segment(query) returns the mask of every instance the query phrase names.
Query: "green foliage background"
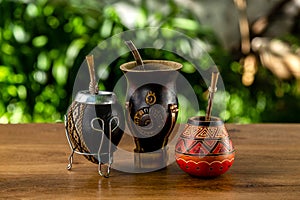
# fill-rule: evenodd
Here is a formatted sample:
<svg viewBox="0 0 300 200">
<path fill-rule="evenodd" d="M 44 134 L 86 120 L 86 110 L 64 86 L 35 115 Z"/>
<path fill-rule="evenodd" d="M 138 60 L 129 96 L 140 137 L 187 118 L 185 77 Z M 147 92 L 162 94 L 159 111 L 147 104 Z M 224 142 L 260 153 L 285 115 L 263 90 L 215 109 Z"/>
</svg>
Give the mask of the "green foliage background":
<svg viewBox="0 0 300 200">
<path fill-rule="evenodd" d="M 121 21 L 120 17 L 114 7 L 104 1 L 68 1 L 40 0 L 24 3 L 17 1 L 0 0 L 0 123 L 56 122 L 62 120 L 72 99 L 70 90 L 73 86 L 74 78 L 85 56 L 100 42 L 116 34 L 129 30 Z M 248 123 L 261 122 L 300 122 L 300 97 L 299 80 L 293 79 L 286 81 L 279 80 L 265 68 L 260 66 L 255 78 L 255 82 L 248 88 L 241 83 L 242 67 L 230 52 L 225 51 L 210 28 L 201 25 L 197 19 L 189 12 L 178 8 L 173 0 L 166 1 L 168 8 L 168 13 L 150 12 L 146 0 L 140 0 L 139 17 L 135 22 L 135 28 L 150 27 L 149 17 L 155 20 L 161 27 L 176 30 L 196 39 L 200 39 L 209 45 L 209 54 L 219 67 L 226 89 L 226 109 L 221 113 L 221 117 L 228 122 Z M 110 90 L 113 84 L 122 75 L 118 67 L 120 63 L 128 61 L 125 57 L 115 64 L 115 69 L 111 69 L 106 81 L 102 81 L 101 89 Z M 198 80 L 193 78 L 189 80 L 194 87 L 200 102 L 205 103 L 204 92 L 207 88 L 200 85 Z M 165 52 L 160 52 L 154 57 L 174 60 L 179 59 Z M 188 63 L 184 63 L 183 74 L 192 74 L 193 70 Z M 153 52 L 142 52 L 144 57 L 154 56 Z M 172 45 L 176 48 L 180 48 L 180 40 Z M 300 39 L 293 39 L 296 46 Z"/>
</svg>

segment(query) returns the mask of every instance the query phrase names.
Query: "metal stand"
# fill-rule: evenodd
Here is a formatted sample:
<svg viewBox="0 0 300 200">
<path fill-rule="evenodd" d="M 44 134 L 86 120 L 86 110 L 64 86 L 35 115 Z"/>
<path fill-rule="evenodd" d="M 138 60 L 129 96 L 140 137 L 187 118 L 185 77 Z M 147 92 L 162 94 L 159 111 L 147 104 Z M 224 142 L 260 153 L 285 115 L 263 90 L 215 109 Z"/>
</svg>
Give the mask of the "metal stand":
<svg viewBox="0 0 300 200">
<path fill-rule="evenodd" d="M 119 121 L 118 117 L 114 116 L 109 120 L 108 124 L 109 128 L 108 138 L 110 142 L 109 141 L 108 153 L 101 153 L 101 147 L 102 149 L 105 133 L 104 134 L 105 126 L 104 120 L 98 117 L 93 119 L 91 122 L 91 126 L 93 130 L 98 131 L 101 135 L 101 139 L 99 147 L 97 153 L 89 153 L 77 151 L 74 147 L 70 139 L 70 137 L 67 128 L 65 128 L 65 131 L 68 142 L 71 149 L 71 153 L 68 159 L 69 163 L 67 166 L 67 169 L 70 170 L 72 169 L 73 161 L 73 157 L 74 153 L 81 155 L 90 156 L 97 156 L 98 160 L 98 171 L 99 175 L 104 176 L 102 177 L 108 178 L 110 173 L 110 169 L 113 162 L 112 141 L 111 143 L 112 133 L 119 125 Z M 106 164 L 101 162 L 101 155 L 103 155 L 104 154 L 108 154 L 109 160 L 106 169 L 103 170 L 103 165 L 107 165 Z M 100 121 L 102 125 L 102 129 L 98 129 L 93 126 L 93 121 L 98 120 Z M 114 119 L 117 123 L 117 124 L 112 130 L 112 122 Z M 67 116 L 65 116 L 65 127 L 67 127 Z"/>
</svg>

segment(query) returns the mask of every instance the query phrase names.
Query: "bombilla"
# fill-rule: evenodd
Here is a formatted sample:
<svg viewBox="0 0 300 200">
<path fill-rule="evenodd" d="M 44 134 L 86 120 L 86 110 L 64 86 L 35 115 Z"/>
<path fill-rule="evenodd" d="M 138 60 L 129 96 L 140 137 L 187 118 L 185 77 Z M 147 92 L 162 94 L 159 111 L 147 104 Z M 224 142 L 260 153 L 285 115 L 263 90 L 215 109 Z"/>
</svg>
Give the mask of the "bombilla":
<svg viewBox="0 0 300 200">
<path fill-rule="evenodd" d="M 90 79 L 89 88 L 89 92 L 92 94 L 98 94 L 98 85 L 96 81 L 95 71 L 94 64 L 94 59 L 93 55 L 89 55 L 87 56 L 86 57 L 86 58 L 89 70 Z"/>
<path fill-rule="evenodd" d="M 128 47 L 133 55 L 137 65 L 137 67 L 138 65 L 140 70 L 145 70 L 144 65 L 144 64 L 140 55 L 137 49 L 131 40 L 127 41 L 125 41 L 125 43 Z"/>
<path fill-rule="evenodd" d="M 214 95 L 214 94 L 217 90 L 217 86 L 216 88 L 219 73 L 216 71 L 215 70 L 212 74 L 211 80 L 211 84 L 208 90 L 209 90 L 209 95 L 208 104 L 206 112 L 205 120 L 208 121 L 209 121 L 211 116 L 212 106 Z"/>
</svg>

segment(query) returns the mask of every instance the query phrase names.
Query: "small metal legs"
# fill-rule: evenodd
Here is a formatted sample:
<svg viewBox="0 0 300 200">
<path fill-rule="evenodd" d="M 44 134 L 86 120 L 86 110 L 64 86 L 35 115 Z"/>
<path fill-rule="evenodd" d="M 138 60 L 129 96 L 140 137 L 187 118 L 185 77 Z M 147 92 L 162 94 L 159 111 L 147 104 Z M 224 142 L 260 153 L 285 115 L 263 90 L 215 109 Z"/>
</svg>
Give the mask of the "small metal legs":
<svg viewBox="0 0 300 200">
<path fill-rule="evenodd" d="M 111 161 L 107 164 L 100 163 L 102 162 L 100 161 L 98 165 L 98 171 L 99 175 L 105 177 L 105 178 L 109 178 L 111 165 L 112 163 Z M 98 154 L 92 154 L 84 153 L 76 151 L 73 149 L 71 154 L 70 155 L 68 159 L 69 162 L 66 168 L 68 169 L 66 170 L 71 170 L 72 168 L 73 163 L 73 159 L 74 153 L 76 153 L 82 155 L 92 155 L 94 156 Z M 109 160 L 113 160 L 112 159 L 110 156 Z M 97 156 L 100 157 L 100 155 Z M 100 160 L 99 158 L 98 160 Z"/>
<path fill-rule="evenodd" d="M 109 165 L 99 163 L 98 166 L 98 171 L 99 175 L 104 176 L 102 177 L 108 178 L 110 174 L 110 170 L 111 164 L 107 164 Z"/>
<path fill-rule="evenodd" d="M 69 164 L 67 165 L 67 169 L 70 170 L 72 169 L 73 159 L 74 149 L 70 155 L 68 161 L 69 159 Z"/>
<path fill-rule="evenodd" d="M 112 117 L 109 121 L 108 126 L 109 124 L 109 131 L 108 138 L 110 142 L 109 143 L 108 152 L 102 153 L 101 151 L 103 144 L 105 134 L 104 133 L 104 121 L 99 118 L 95 118 L 91 121 L 93 122 L 93 120 L 99 120 L 102 124 L 102 129 L 97 129 L 93 127 L 92 122 L 91 124 L 92 128 L 96 131 L 97 131 L 102 135 L 98 151 L 97 153 L 88 153 L 77 151 L 76 150 L 73 145 L 70 139 L 70 137 L 67 128 L 65 129 L 66 135 L 71 151 L 71 153 L 68 159 L 69 162 L 66 169 L 70 170 L 72 169 L 74 152 L 75 153 L 81 155 L 92 156 L 96 157 L 97 155 L 98 161 L 98 171 L 99 175 L 108 178 L 110 174 L 110 169 L 113 161 L 112 154 L 113 154 L 112 150 L 111 137 L 112 133 L 119 125 L 119 121 L 117 117 Z M 102 163 L 101 160 L 101 156 L 105 154 L 109 154 L 108 155 L 109 160 L 108 163 Z M 117 124 L 113 129 L 112 126 L 112 122 L 114 119 L 117 123 Z M 67 120 L 65 115 L 65 117 L 65 126 L 68 127 L 66 126 Z"/>
</svg>

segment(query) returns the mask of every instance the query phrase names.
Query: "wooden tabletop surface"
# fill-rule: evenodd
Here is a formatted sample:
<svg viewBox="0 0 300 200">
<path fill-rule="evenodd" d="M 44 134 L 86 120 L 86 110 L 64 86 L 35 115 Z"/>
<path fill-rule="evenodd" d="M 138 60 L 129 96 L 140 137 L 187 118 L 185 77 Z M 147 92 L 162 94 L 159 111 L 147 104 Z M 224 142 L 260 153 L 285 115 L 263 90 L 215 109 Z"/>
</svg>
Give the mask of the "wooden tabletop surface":
<svg viewBox="0 0 300 200">
<path fill-rule="evenodd" d="M 228 130 L 236 150 L 236 159 L 232 167 L 227 173 L 212 179 L 203 179 L 190 176 L 184 172 L 174 163 L 161 170 L 147 173 L 128 173 L 112 169 L 111 178 L 105 178 L 98 175 L 96 165 L 90 162 L 80 155 L 75 155 L 73 167 L 71 171 L 66 170 L 70 149 L 67 142 L 62 122 L 57 124 L 30 124 L 0 125 L 0 199 L 113 199 L 300 199 L 300 124 L 257 124 L 247 125 L 225 124 Z"/>
</svg>

